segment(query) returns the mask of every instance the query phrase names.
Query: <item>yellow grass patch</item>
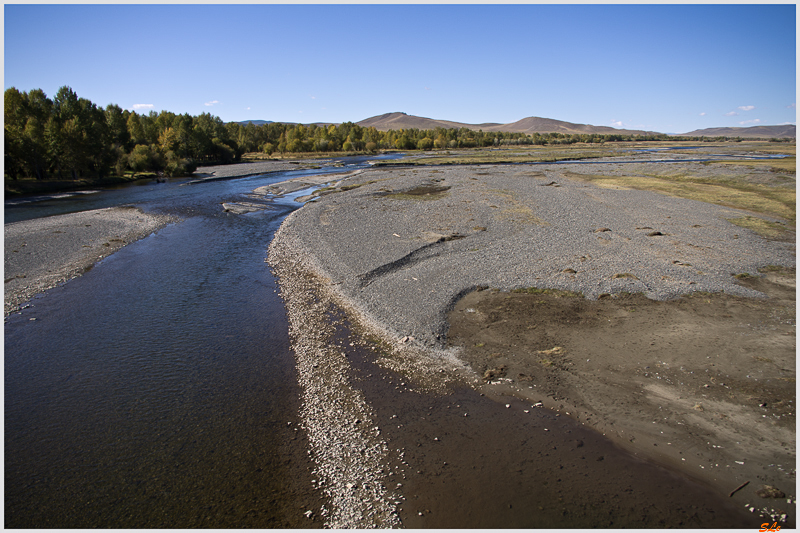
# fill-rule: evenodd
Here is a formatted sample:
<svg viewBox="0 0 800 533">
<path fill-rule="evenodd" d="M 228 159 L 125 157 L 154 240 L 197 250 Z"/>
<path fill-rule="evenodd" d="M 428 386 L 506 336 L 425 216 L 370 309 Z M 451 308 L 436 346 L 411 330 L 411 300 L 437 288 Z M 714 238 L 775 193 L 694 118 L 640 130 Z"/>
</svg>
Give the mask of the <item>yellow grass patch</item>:
<svg viewBox="0 0 800 533">
<path fill-rule="evenodd" d="M 492 189 L 490 192 L 504 201 L 506 205 L 499 211 L 499 217 L 504 219 L 513 220 L 529 224 L 545 226 L 550 226 L 548 222 L 536 216 L 531 208 L 518 200 L 514 193 L 506 190 Z"/>
<path fill-rule="evenodd" d="M 744 166 L 755 169 L 762 169 L 767 168 L 773 172 L 796 173 L 796 156 L 781 159 L 759 160 L 741 160 L 710 162 L 708 164 L 719 165 Z"/>
<path fill-rule="evenodd" d="M 749 216 L 727 219 L 725 219 L 736 225 L 750 230 L 764 237 L 772 239 L 782 239 L 787 229 L 786 225 L 765 220 L 757 217 Z"/>
<path fill-rule="evenodd" d="M 772 187 L 758 184 L 738 183 L 704 183 L 702 179 L 689 176 L 663 176 L 657 177 L 588 175 L 572 173 L 566 173 L 567 177 L 590 182 L 602 187 L 647 190 L 671 196 L 686 198 L 733 208 L 748 210 L 756 213 L 787 219 L 794 227 L 795 217 L 796 192 L 793 188 L 783 187 Z"/>
</svg>

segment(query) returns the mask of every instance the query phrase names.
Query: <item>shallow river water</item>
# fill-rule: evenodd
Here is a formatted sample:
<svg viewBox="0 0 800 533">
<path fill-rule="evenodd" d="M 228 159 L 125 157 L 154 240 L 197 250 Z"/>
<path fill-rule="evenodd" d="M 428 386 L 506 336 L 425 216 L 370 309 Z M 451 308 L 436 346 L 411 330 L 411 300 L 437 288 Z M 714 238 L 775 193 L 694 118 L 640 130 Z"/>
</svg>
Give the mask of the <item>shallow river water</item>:
<svg viewBox="0 0 800 533">
<path fill-rule="evenodd" d="M 301 443 L 293 450 L 282 449 L 293 437 L 298 394 L 284 311 L 275 280 L 264 262 L 270 239 L 285 215 L 300 206 L 292 197 L 275 200 L 267 210 L 243 215 L 224 213 L 220 202 L 243 200 L 253 188 L 320 170 L 288 172 L 183 186 L 184 179 L 165 184 L 146 183 L 88 195 L 5 206 L 6 221 L 132 203 L 147 210 L 177 214 L 184 219 L 105 258 L 87 273 L 34 299 L 31 306 L 8 318 L 5 325 L 5 516 L 7 527 L 292 527 L 288 516 L 302 517 L 302 501 L 292 497 L 290 482 L 306 451 Z"/>
</svg>

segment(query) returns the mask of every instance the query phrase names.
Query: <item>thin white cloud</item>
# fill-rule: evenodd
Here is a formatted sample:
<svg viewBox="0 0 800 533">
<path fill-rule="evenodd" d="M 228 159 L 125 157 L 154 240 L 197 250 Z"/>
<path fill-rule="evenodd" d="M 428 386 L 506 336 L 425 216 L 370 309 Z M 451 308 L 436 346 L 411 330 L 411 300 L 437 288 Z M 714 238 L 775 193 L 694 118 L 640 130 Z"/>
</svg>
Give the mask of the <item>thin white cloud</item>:
<svg viewBox="0 0 800 533">
<path fill-rule="evenodd" d="M 706 116 L 707 113 L 706 112 L 702 112 L 698 115 L 702 116 Z"/>
<path fill-rule="evenodd" d="M 134 104 L 133 107 L 134 110 L 143 109 L 151 109 L 155 106 L 152 104 Z"/>
<path fill-rule="evenodd" d="M 738 109 L 745 111 L 749 111 L 755 109 L 755 106 L 750 105 L 748 106 L 739 106 Z"/>
<path fill-rule="evenodd" d="M 739 122 L 740 125 L 753 124 L 757 124 L 761 122 L 761 120 L 759 119 L 755 119 L 751 120 L 743 121 Z"/>
<path fill-rule="evenodd" d="M 316 98 L 316 96 L 311 96 L 310 98 L 313 100 L 317 99 Z"/>
<path fill-rule="evenodd" d="M 219 101 L 215 100 L 212 101 L 204 103 L 205 106 L 209 106 L 209 107 L 219 103 Z"/>
<path fill-rule="evenodd" d="M 740 114 L 734 111 L 732 111 L 727 113 L 726 112 L 725 116 L 737 116 Z"/>
<path fill-rule="evenodd" d="M 247 107 L 246 110 L 251 110 L 251 107 Z"/>
<path fill-rule="evenodd" d="M 796 109 L 796 103 L 793 103 L 789 105 L 788 104 L 787 108 L 794 109 Z"/>
<path fill-rule="evenodd" d="M 611 126 L 618 127 L 623 127 L 623 122 L 621 121 L 612 121 L 611 124 Z"/>
</svg>

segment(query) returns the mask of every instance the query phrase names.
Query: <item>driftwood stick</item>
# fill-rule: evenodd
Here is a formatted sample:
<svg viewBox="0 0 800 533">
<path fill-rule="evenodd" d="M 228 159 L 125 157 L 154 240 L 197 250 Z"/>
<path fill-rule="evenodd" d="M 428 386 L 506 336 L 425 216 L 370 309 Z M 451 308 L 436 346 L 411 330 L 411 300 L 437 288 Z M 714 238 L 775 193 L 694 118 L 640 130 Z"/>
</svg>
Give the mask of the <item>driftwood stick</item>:
<svg viewBox="0 0 800 533">
<path fill-rule="evenodd" d="M 735 489 L 729 494 L 729 497 L 731 497 L 737 492 L 742 489 L 749 484 L 749 481 L 747 481 L 743 483 Z"/>
</svg>

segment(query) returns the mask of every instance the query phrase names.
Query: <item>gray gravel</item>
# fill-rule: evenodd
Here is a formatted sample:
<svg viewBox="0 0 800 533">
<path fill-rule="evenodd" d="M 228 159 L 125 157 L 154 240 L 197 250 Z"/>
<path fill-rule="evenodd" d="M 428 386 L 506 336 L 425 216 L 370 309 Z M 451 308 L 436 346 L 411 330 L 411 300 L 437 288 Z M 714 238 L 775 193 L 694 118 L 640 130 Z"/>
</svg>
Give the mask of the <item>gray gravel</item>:
<svg viewBox="0 0 800 533">
<path fill-rule="evenodd" d="M 315 486 L 327 496 L 330 508 L 309 509 L 307 513 L 321 516 L 327 528 L 365 528 L 398 526 L 397 504 L 401 501 L 402 495 L 386 485 L 393 453 L 383 439 L 371 408 L 360 390 L 351 386 L 348 360 L 343 348 L 329 340 L 335 329 L 327 315 L 336 303 L 335 294 L 316 278 L 301 274 L 306 268 L 291 241 L 283 240 L 270 246 L 271 265 L 279 277 L 289 323 L 289 330 L 303 402 L 300 412 L 303 428 L 307 433 L 310 447 L 309 454 L 314 463 Z"/>
<path fill-rule="evenodd" d="M 100 260 L 132 242 L 148 235 L 176 219 L 167 216 L 147 214 L 133 207 L 117 207 L 49 217 L 7 224 L 4 227 L 4 247 L 5 251 L 4 268 L 5 287 L 4 306 L 5 317 L 34 296 L 82 274 Z"/>
<path fill-rule="evenodd" d="M 795 266 L 795 244 L 767 240 L 726 220 L 753 214 L 737 210 L 643 191 L 607 189 L 564 177 L 565 172 L 611 173 L 632 171 L 631 167 L 616 165 L 573 165 L 502 166 L 498 165 L 370 170 L 345 182 L 362 186 L 322 197 L 286 218 L 275 240 L 289 239 L 318 266 L 322 275 L 369 320 L 376 321 L 399 338 L 409 335 L 429 347 L 443 347 L 446 340 L 446 313 L 461 295 L 482 285 L 504 290 L 533 287 L 579 291 L 592 300 L 605 293 L 640 292 L 655 300 L 671 299 L 692 291 L 723 292 L 756 298 L 764 295 L 735 284 L 734 273 L 758 275 L 757 268 L 767 265 Z M 421 185 L 451 187 L 438 199 L 388 196 L 389 192 L 402 192 Z M 663 172 L 664 165 L 638 165 L 637 172 Z"/>
<path fill-rule="evenodd" d="M 269 161 L 258 161 L 236 164 L 209 166 L 199 167 L 192 176 L 200 180 L 204 180 L 223 179 L 248 176 L 280 171 L 297 170 L 303 168 L 309 168 L 323 165 L 330 164 L 330 160 L 299 160 L 295 161 L 287 160 L 273 160 Z"/>
</svg>

